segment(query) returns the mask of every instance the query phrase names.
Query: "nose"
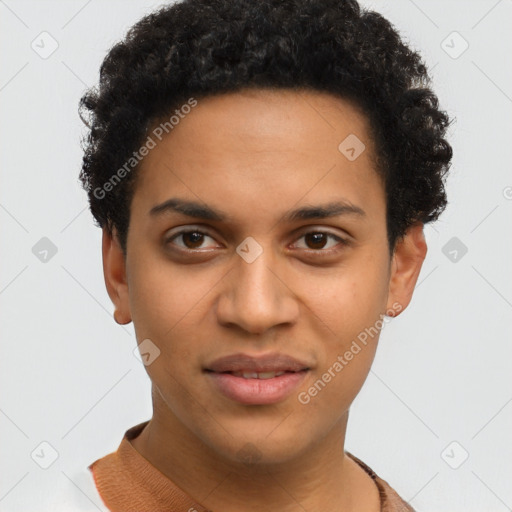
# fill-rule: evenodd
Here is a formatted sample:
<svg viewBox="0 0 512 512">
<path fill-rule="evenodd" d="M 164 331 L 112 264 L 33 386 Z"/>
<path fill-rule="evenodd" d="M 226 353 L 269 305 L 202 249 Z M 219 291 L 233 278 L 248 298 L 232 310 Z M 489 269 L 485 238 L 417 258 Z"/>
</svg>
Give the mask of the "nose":
<svg viewBox="0 0 512 512">
<path fill-rule="evenodd" d="M 225 277 L 222 284 L 223 287 L 217 305 L 217 315 L 219 323 L 224 326 L 237 326 L 250 334 L 261 334 L 274 327 L 287 324 L 291 325 L 297 321 L 299 313 L 299 305 L 293 290 L 293 283 L 288 282 L 282 265 L 278 265 L 268 249 L 263 251 L 255 260 L 249 263 L 239 256 L 235 255 L 234 267 Z"/>
</svg>

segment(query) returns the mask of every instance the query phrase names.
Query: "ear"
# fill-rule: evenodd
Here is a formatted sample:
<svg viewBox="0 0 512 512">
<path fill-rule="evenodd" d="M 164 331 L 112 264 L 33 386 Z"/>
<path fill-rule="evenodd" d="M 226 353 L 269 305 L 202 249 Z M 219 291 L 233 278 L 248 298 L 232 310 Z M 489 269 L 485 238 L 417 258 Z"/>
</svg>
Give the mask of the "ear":
<svg viewBox="0 0 512 512">
<path fill-rule="evenodd" d="M 423 231 L 423 223 L 419 223 L 412 225 L 401 239 L 397 241 L 391 262 L 390 277 L 388 295 L 387 312 L 395 312 L 389 316 L 397 316 L 407 307 L 411 300 L 421 268 L 427 252 L 427 247 Z"/>
<path fill-rule="evenodd" d="M 111 236 L 104 227 L 102 241 L 103 271 L 107 292 L 115 307 L 114 318 L 117 323 L 122 325 L 127 324 L 131 321 L 131 317 L 129 305 L 129 298 L 127 281 L 126 276 L 126 269 L 125 258 L 118 240 L 117 232 L 114 229 Z"/>
</svg>

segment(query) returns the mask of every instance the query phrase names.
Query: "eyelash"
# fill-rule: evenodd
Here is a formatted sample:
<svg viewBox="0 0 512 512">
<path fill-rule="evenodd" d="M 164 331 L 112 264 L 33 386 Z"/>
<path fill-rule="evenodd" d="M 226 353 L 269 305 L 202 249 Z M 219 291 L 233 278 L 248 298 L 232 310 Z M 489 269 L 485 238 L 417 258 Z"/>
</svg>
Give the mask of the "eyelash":
<svg viewBox="0 0 512 512">
<path fill-rule="evenodd" d="M 312 230 L 307 232 L 302 233 L 298 239 L 299 240 L 308 235 L 317 234 L 325 235 L 329 238 L 336 240 L 338 242 L 338 246 L 344 247 L 349 245 L 349 241 L 345 239 L 326 231 L 318 230 Z M 188 229 L 175 233 L 163 242 L 166 246 L 176 239 L 183 235 L 195 233 L 197 234 L 204 235 L 213 239 L 209 234 L 198 229 Z M 320 248 L 322 249 L 301 249 L 309 253 L 328 255 L 341 250 L 340 248 L 332 248 L 326 249 Z M 191 249 L 179 247 L 178 250 L 190 253 L 201 252 L 201 249 Z"/>
</svg>

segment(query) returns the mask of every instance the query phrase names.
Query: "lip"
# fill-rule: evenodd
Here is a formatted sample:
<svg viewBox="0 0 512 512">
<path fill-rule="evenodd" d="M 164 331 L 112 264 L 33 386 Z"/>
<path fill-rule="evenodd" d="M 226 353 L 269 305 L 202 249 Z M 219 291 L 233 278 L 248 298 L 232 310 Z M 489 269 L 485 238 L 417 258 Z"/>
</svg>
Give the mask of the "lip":
<svg viewBox="0 0 512 512">
<path fill-rule="evenodd" d="M 263 405 L 277 403 L 288 397 L 304 380 L 310 369 L 308 364 L 290 356 L 276 353 L 259 356 L 250 356 L 242 353 L 219 358 L 203 370 L 218 391 L 228 398 L 244 405 Z M 247 372 L 253 373 L 276 372 L 286 372 L 281 375 L 270 378 L 246 378 L 232 373 Z"/>
<path fill-rule="evenodd" d="M 309 369 L 310 365 L 308 363 L 284 354 L 278 353 L 273 353 L 256 356 L 252 356 L 242 353 L 237 353 L 220 358 L 209 364 L 205 369 L 216 373 L 245 371 L 248 372 L 269 372 L 276 371 L 297 372 Z"/>
</svg>

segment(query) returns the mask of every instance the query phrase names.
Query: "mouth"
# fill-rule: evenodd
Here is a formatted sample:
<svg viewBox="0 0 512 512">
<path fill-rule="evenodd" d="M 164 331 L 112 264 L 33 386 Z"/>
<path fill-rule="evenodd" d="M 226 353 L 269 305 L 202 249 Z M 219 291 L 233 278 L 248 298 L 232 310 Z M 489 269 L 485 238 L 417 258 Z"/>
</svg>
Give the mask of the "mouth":
<svg viewBox="0 0 512 512">
<path fill-rule="evenodd" d="M 204 370 L 217 373 L 230 373 L 247 374 L 259 374 L 289 372 L 297 372 L 309 369 L 309 364 L 294 357 L 278 353 L 272 353 L 252 356 L 244 353 L 238 353 L 222 357 L 209 364 Z M 253 376 L 247 378 L 258 378 Z"/>
<path fill-rule="evenodd" d="M 300 373 L 293 371 L 267 371 L 263 372 L 245 371 L 229 372 L 231 371 L 221 372 L 214 372 L 211 370 L 204 370 L 207 372 L 214 373 L 227 374 L 246 379 L 259 379 L 263 380 L 272 379 L 288 373 Z M 309 370 L 309 368 L 305 368 L 299 371 L 305 371 Z"/>
<path fill-rule="evenodd" d="M 307 363 L 283 354 L 270 354 L 263 356 L 255 357 L 244 354 L 233 354 L 233 355 L 218 359 L 203 369 L 203 373 L 207 376 L 215 389 L 229 399 L 244 405 L 263 405 L 276 403 L 284 400 L 301 384 L 311 369 Z"/>
</svg>

